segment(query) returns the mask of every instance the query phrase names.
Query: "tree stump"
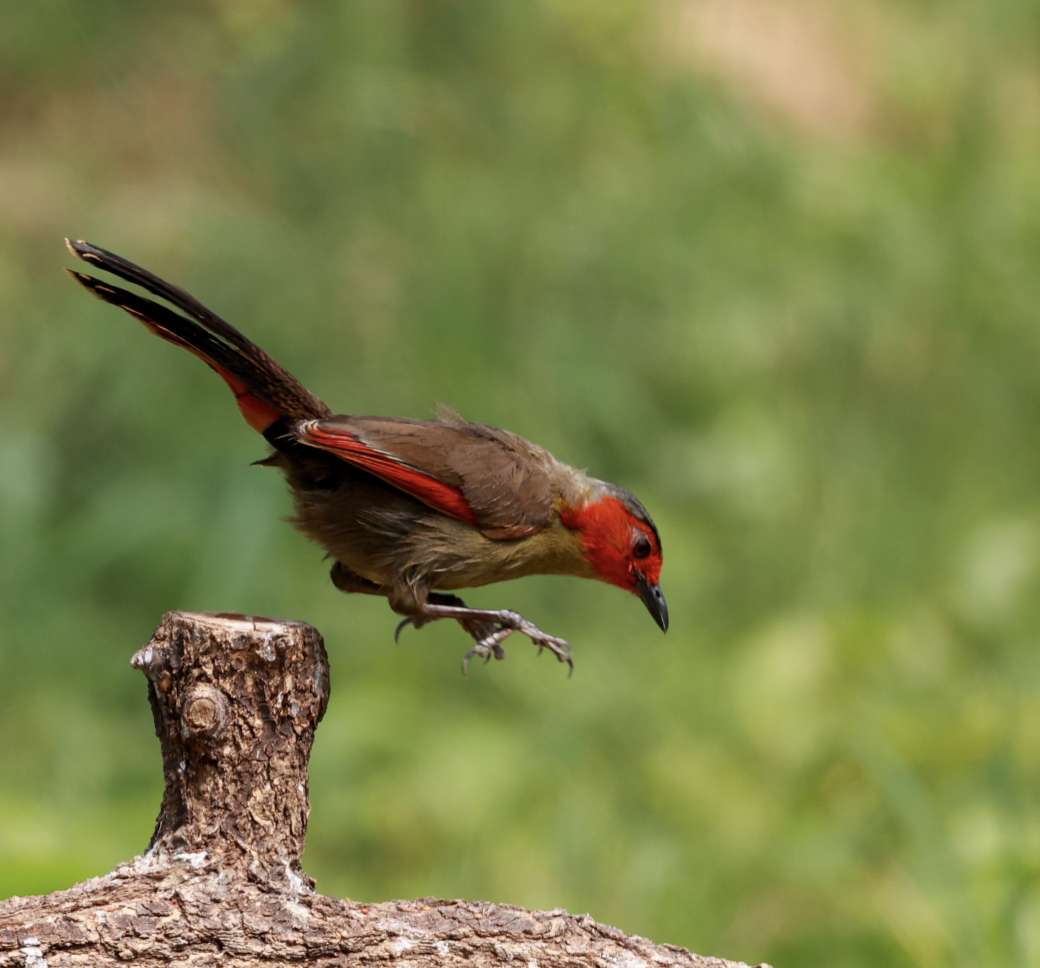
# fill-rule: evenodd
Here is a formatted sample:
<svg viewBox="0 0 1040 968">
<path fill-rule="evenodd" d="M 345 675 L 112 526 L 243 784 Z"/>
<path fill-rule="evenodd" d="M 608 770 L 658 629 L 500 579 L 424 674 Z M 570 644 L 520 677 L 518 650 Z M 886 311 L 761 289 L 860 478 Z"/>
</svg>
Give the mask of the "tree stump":
<svg viewBox="0 0 1040 968">
<path fill-rule="evenodd" d="M 308 817 L 308 760 L 315 732 L 330 695 L 328 662 L 321 635 L 307 624 L 238 615 L 167 612 L 150 642 L 133 656 L 132 665 L 144 672 L 163 759 L 165 791 L 149 850 L 108 874 L 44 897 L 16 897 L 0 903 L 0 968 L 64 968 L 68 966 L 247 966 L 278 965 L 333 966 L 355 962 L 421 965 L 578 965 L 738 967 L 736 963 L 698 956 L 675 946 L 659 945 L 562 910 L 535 912 L 510 906 L 458 900 L 423 899 L 366 904 L 320 896 L 300 865 Z"/>
</svg>

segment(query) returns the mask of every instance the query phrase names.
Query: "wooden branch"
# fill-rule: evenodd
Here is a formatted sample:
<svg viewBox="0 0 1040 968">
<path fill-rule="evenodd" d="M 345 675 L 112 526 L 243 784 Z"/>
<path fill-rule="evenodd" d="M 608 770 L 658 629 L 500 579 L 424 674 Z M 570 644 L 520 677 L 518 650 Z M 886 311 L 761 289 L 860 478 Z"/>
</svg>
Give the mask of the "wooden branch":
<svg viewBox="0 0 1040 968">
<path fill-rule="evenodd" d="M 593 965 L 739 968 L 735 963 L 698 956 L 678 947 L 656 944 L 562 910 L 535 912 L 504 905 L 430 899 L 364 904 L 320 896 L 300 866 L 308 816 L 307 767 L 314 734 L 329 695 L 328 661 L 320 634 L 309 625 L 251 617 L 173 612 L 166 614 L 151 641 L 133 657 L 132 666 L 145 672 L 167 783 L 150 849 L 111 873 L 47 896 L 15 898 L 0 903 L 0 968 L 63 968 L 67 966 L 227 966 L 235 968 L 290 964 L 321 968 L 350 962 L 489 966 L 513 962 L 544 967 Z"/>
</svg>

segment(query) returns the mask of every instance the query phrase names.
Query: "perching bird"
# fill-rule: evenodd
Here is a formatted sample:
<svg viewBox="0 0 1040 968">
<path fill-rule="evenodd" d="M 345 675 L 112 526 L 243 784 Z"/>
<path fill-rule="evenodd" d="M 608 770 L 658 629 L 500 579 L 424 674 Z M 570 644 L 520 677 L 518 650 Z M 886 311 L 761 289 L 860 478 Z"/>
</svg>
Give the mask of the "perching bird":
<svg viewBox="0 0 1040 968">
<path fill-rule="evenodd" d="M 65 240 L 70 253 L 160 297 L 185 313 L 71 269 L 70 274 L 94 295 L 130 313 L 157 335 L 197 355 L 226 381 L 246 421 L 266 438 L 275 452 L 257 463 L 283 469 L 295 500 L 294 526 L 321 545 L 335 561 L 330 577 L 340 590 L 385 596 L 394 611 L 407 617 L 396 628 L 447 618 L 457 620 L 476 642 L 462 661 L 465 670 L 471 657 L 504 659 L 503 640 L 517 631 L 573 668 L 567 641 L 547 634 L 514 611 L 474 609 L 449 592 L 533 574 L 560 574 L 602 580 L 638 595 L 663 632 L 668 626 L 668 608 L 659 584 L 662 558 L 659 534 L 645 507 L 628 490 L 592 477 L 554 458 L 548 451 L 508 431 L 468 421 L 446 410 L 433 421 L 335 414 L 265 352 L 187 293 L 119 256 L 85 242 Z"/>
</svg>

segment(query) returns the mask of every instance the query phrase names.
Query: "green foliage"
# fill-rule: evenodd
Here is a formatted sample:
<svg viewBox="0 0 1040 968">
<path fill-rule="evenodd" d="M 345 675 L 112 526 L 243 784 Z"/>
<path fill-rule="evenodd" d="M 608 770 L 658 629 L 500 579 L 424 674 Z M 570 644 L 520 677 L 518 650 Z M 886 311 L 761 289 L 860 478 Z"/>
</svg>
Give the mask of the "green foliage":
<svg viewBox="0 0 1040 968">
<path fill-rule="evenodd" d="M 835 57 L 866 105 L 854 126 L 808 121 L 684 42 L 675 4 L 189 3 L 162 6 L 50 0 L 5 11 L 1 43 L 0 403 L 5 421 L 0 441 L 0 894 L 45 892 L 108 869 L 145 845 L 162 781 L 142 681 L 125 663 L 169 607 L 302 617 L 323 629 L 333 661 L 334 696 L 314 753 L 308 866 L 323 891 L 369 899 L 428 894 L 568 907 L 663 941 L 775 965 L 1002 965 L 1040 962 L 1038 624 L 1040 620 L 1040 378 L 1040 189 L 1036 13 L 1029 4 L 851 2 Z M 318 552 L 279 520 L 289 505 L 278 475 L 248 465 L 264 452 L 213 375 L 61 278 L 66 233 L 115 249 L 184 285 L 259 341 L 338 409 L 425 416 L 438 400 L 541 441 L 564 458 L 635 489 L 663 531 L 672 630 L 663 640 L 638 602 L 604 586 L 548 578 L 479 590 L 472 603 L 514 607 L 573 642 L 575 678 L 516 641 L 507 664 L 458 675 L 464 640 L 450 627 L 406 632 L 396 648 L 386 605 L 337 593 Z M 818 5 L 785 3 L 810 19 Z"/>
</svg>

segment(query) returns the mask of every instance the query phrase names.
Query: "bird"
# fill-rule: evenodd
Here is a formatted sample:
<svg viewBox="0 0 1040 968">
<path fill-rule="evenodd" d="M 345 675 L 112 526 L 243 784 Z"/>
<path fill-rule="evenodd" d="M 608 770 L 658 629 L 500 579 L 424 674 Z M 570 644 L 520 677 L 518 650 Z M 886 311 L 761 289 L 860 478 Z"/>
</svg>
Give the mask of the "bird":
<svg viewBox="0 0 1040 968">
<path fill-rule="evenodd" d="M 569 642 L 546 632 L 513 610 L 469 608 L 454 592 L 535 574 L 565 575 L 602 581 L 638 596 L 662 632 L 668 630 L 669 612 L 659 579 L 663 563 L 660 534 L 645 506 L 628 489 L 596 478 L 555 458 L 549 451 L 512 432 L 468 420 L 443 407 L 432 420 L 335 413 L 259 346 L 184 290 L 116 254 L 83 240 L 64 240 L 71 255 L 157 297 L 162 303 L 72 268 L 67 272 L 90 293 L 130 314 L 155 335 L 196 355 L 228 385 L 246 422 L 266 439 L 273 452 L 254 463 L 284 471 L 296 508 L 289 522 L 323 548 L 332 560 L 331 580 L 342 592 L 383 596 L 401 619 L 394 632 L 439 620 L 455 620 L 474 641 L 461 662 L 465 674 L 472 659 L 504 659 L 503 641 L 518 633 L 574 670 Z"/>
</svg>

